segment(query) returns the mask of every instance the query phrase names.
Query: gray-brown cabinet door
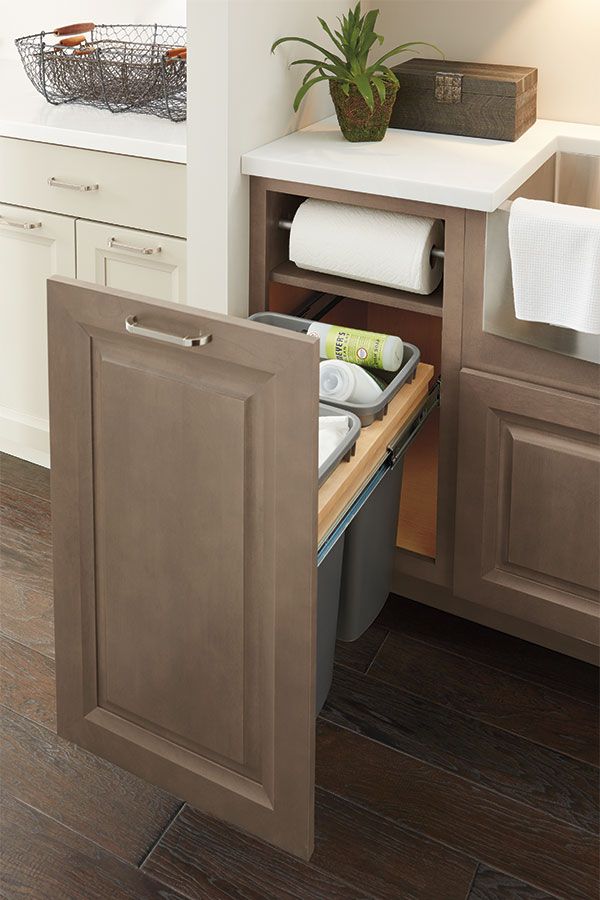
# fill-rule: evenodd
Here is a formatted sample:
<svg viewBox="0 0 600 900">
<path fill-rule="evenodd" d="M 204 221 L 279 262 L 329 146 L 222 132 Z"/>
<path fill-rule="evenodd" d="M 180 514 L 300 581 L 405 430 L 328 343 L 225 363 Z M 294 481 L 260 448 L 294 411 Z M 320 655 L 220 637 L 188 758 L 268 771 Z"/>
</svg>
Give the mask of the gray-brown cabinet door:
<svg viewBox="0 0 600 900">
<path fill-rule="evenodd" d="M 455 594 L 564 635 L 564 649 L 569 651 L 569 638 L 594 644 L 598 641 L 598 615 L 600 507 L 600 405 L 597 400 L 471 370 L 463 370 L 460 375 L 459 445 L 455 555 Z"/>
<path fill-rule="evenodd" d="M 58 728 L 61 735 L 160 786 L 200 808 L 307 859 L 313 842 L 317 484 L 318 342 L 251 323 L 68 280 L 52 279 L 48 285 L 52 501 L 54 552 Z M 186 346 L 185 337 L 210 334 L 209 343 Z"/>
</svg>

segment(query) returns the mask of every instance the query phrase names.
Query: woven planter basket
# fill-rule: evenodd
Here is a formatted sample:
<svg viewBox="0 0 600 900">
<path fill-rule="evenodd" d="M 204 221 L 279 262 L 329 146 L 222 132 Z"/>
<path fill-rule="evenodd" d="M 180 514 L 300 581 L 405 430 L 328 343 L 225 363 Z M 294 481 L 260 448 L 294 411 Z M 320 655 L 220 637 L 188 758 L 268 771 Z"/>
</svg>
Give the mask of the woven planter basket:
<svg viewBox="0 0 600 900">
<path fill-rule="evenodd" d="M 355 85 L 350 85 L 349 96 L 345 95 L 339 82 L 330 79 L 330 92 L 342 133 L 347 140 L 352 142 L 381 141 L 386 134 L 398 88 L 397 84 L 386 81 L 386 95 L 383 104 L 378 93 L 374 88 L 374 110 L 370 110 Z"/>
</svg>

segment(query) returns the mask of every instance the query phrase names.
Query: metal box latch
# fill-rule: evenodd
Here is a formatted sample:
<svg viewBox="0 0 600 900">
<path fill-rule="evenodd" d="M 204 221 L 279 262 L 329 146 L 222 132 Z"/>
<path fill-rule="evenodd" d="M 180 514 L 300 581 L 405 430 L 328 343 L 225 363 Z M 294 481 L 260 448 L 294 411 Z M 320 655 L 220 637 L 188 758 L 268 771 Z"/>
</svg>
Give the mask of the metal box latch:
<svg viewBox="0 0 600 900">
<path fill-rule="evenodd" d="M 461 74 L 438 72 L 435 76 L 435 89 L 434 93 L 436 101 L 444 103 L 456 103 L 461 102 L 462 96 L 462 80 L 463 76 Z"/>
</svg>

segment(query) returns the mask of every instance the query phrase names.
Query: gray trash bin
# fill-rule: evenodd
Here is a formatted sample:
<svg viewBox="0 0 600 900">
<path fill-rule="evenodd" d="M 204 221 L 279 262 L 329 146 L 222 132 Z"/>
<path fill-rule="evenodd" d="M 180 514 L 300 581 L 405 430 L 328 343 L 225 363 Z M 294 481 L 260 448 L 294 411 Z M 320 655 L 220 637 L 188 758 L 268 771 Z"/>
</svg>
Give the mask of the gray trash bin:
<svg viewBox="0 0 600 900">
<path fill-rule="evenodd" d="M 403 471 L 403 456 L 386 473 L 373 492 L 369 500 L 348 528 L 346 534 L 337 635 L 340 640 L 350 642 L 359 638 L 375 619 L 383 607 L 389 594 L 392 578 Z"/>
<path fill-rule="evenodd" d="M 317 614 L 317 655 L 316 678 L 316 714 L 320 712 L 331 686 L 332 681 L 342 573 L 345 539 L 343 532 L 327 555 L 318 563 Z"/>
<path fill-rule="evenodd" d="M 316 702 L 317 714 L 322 707 L 331 685 L 333 669 L 345 536 L 342 532 L 334 544 L 327 548 L 328 552 L 320 554 L 318 562 L 317 603 L 317 645 Z M 320 403 L 319 414 L 326 416 L 346 416 L 349 421 L 348 434 L 331 455 L 320 465 L 318 475 L 319 485 L 323 484 L 336 467 L 353 454 L 355 445 L 361 430 L 360 420 L 354 414 Z"/>
<path fill-rule="evenodd" d="M 375 619 L 385 604 L 391 588 L 405 453 L 423 425 L 432 409 L 439 404 L 439 386 L 435 387 L 419 411 L 398 437 L 391 448 L 389 457 L 367 487 L 368 497 L 345 531 L 345 542 L 337 635 L 338 639 L 350 642 L 359 638 Z"/>
<path fill-rule="evenodd" d="M 324 703 L 332 683 L 336 636 L 342 640 L 351 641 L 357 639 L 377 616 L 389 594 L 395 548 L 404 454 L 429 412 L 438 401 L 438 394 L 432 394 L 422 409 L 402 433 L 387 458 L 353 502 L 341 521 L 319 549 L 318 561 L 316 709 L 318 714 Z M 320 404 L 320 412 L 327 415 L 350 415 L 352 426 L 347 439 L 318 471 L 320 486 L 341 461 L 352 453 L 361 427 L 385 415 L 389 401 L 403 384 L 412 380 L 420 357 L 419 349 L 406 343 L 402 369 L 393 376 L 379 403 L 375 406 L 352 404 Z M 265 311 L 249 317 L 264 324 L 301 332 L 307 328 L 307 320 Z"/>
</svg>

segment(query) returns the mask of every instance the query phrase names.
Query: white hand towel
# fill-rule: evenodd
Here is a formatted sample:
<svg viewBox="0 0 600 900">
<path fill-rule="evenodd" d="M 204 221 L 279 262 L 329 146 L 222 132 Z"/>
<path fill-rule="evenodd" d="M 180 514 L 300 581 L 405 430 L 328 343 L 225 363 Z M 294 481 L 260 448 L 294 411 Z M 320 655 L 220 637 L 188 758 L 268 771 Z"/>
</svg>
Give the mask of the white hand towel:
<svg viewBox="0 0 600 900">
<path fill-rule="evenodd" d="M 301 268 L 423 294 L 431 294 L 440 283 L 443 272 L 441 259 L 431 257 L 432 247 L 443 247 L 443 225 L 439 220 L 359 207 L 335 202 L 308 199 L 301 204 L 293 218 L 289 247 L 289 258 Z"/>
<path fill-rule="evenodd" d="M 516 319 L 542 322 L 583 332 L 600 334 L 600 210 L 578 207 L 555 203 L 518 198 L 512 203 L 509 219 L 509 239 Z"/>
<path fill-rule="evenodd" d="M 349 421 L 347 416 L 319 416 L 319 423 L 318 452 L 318 465 L 321 466 L 336 449 L 348 433 L 349 425 Z"/>
</svg>

